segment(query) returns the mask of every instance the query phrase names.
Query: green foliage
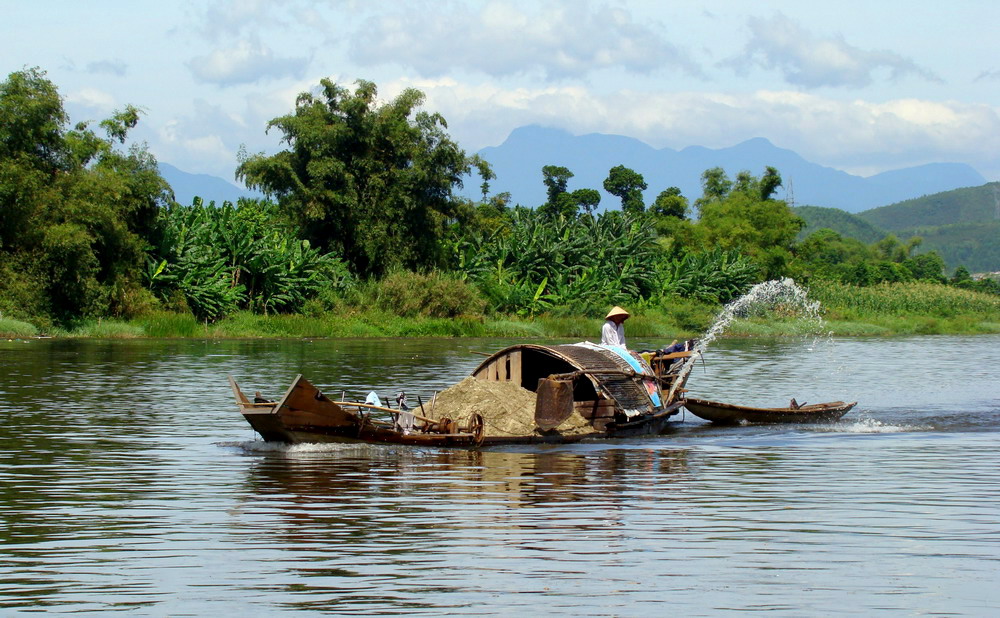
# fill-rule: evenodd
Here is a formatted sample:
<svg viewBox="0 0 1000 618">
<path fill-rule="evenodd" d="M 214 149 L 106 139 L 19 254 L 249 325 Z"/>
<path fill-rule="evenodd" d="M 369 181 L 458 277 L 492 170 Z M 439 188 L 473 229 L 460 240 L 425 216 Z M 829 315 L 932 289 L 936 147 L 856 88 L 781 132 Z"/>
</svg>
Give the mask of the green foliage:
<svg viewBox="0 0 1000 618">
<path fill-rule="evenodd" d="M 546 187 L 547 200 L 545 204 L 554 205 L 558 202 L 560 196 L 568 192 L 568 181 L 575 175 L 567 168 L 560 166 L 547 165 L 542 167 L 543 182 Z"/>
<path fill-rule="evenodd" d="M 445 133 L 446 123 L 440 115 L 415 110 L 425 101 L 423 93 L 409 88 L 388 104 L 378 105 L 376 85 L 360 80 L 354 93 L 324 78 L 318 95 L 303 93 L 298 96 L 294 113 L 271 120 L 267 129 L 278 128 L 288 149 L 271 156 L 242 154 L 237 176 L 251 186 L 278 198 L 280 205 L 316 248 L 342 254 L 357 274 L 380 274 L 397 267 L 425 267 L 439 262 L 439 240 L 447 217 L 453 215 L 454 203 L 451 193 L 473 162 Z"/>
<path fill-rule="evenodd" d="M 879 228 L 899 233 L 915 227 L 934 227 L 946 225 L 993 222 L 997 217 L 997 204 L 1000 199 L 1000 183 L 995 182 L 976 187 L 962 188 L 921 197 L 865 211 L 857 216 Z"/>
<path fill-rule="evenodd" d="M 687 199 L 681 194 L 681 190 L 677 187 L 669 187 L 658 195 L 650 209 L 653 214 L 659 217 L 670 217 L 682 219 L 687 217 L 690 211 L 690 207 Z"/>
<path fill-rule="evenodd" d="M 175 205 L 163 211 L 164 234 L 160 245 L 151 253 L 146 274 L 149 287 L 168 304 L 175 290 L 183 295 L 184 303 L 199 319 L 215 320 L 238 309 L 263 312 L 292 312 L 300 309 L 323 288 L 349 285 L 350 276 L 344 264 L 331 254 L 325 254 L 294 236 L 294 230 L 282 223 L 275 206 L 271 202 L 241 199 L 237 206 L 227 202 L 219 208 L 196 201 L 192 206 Z"/>
<path fill-rule="evenodd" d="M 706 252 L 686 254 L 681 258 L 665 265 L 660 271 L 660 284 L 663 292 L 707 302 L 726 303 L 740 296 L 758 280 L 759 270 L 751 259 L 733 250 L 717 249 Z"/>
<path fill-rule="evenodd" d="M 792 208 L 793 213 L 805 221 L 805 225 L 799 235 L 799 241 L 820 229 L 827 229 L 837 232 L 840 236 L 850 239 L 855 239 L 861 243 L 868 244 L 874 243 L 886 236 L 886 232 L 878 228 L 861 217 L 836 208 L 830 208 L 810 206 L 802 206 Z"/>
<path fill-rule="evenodd" d="M 710 246 L 736 251 L 751 256 L 760 267 L 764 278 L 771 279 L 784 275 L 792 256 L 792 247 L 803 222 L 791 212 L 785 202 L 776 200 L 760 200 L 754 194 L 735 191 L 723 198 L 702 202 L 699 224 L 705 235 L 704 241 Z"/>
<path fill-rule="evenodd" d="M 922 197 L 866 211 L 857 215 L 860 219 L 895 233 L 903 240 L 918 236 L 923 239 L 922 249 L 937 252 L 951 269 L 963 263 L 974 272 L 987 272 L 1000 270 L 1000 221 L 996 221 L 1000 212 L 1000 184 L 993 182 L 982 186 L 958 189 Z"/>
<path fill-rule="evenodd" d="M 604 181 L 603 186 L 607 192 L 621 199 L 622 211 L 634 215 L 640 214 L 645 211 L 642 193 L 648 186 L 642 175 L 622 165 L 618 165 L 610 169 L 608 176 Z"/>
<path fill-rule="evenodd" d="M 0 336 L 7 337 L 32 337 L 38 335 L 38 330 L 36 326 L 30 323 L 4 316 L 0 313 Z"/>
<path fill-rule="evenodd" d="M 995 319 L 1000 311 L 1000 297 L 928 282 L 884 283 L 868 287 L 858 287 L 826 281 L 816 281 L 810 285 L 810 297 L 817 300 L 837 319 L 856 319 L 875 316 L 935 316 L 945 318 L 959 316 L 976 316 Z"/>
<path fill-rule="evenodd" d="M 516 209 L 510 213 L 510 225 L 491 233 L 475 234 L 460 238 L 453 246 L 452 265 L 474 282 L 488 300 L 489 307 L 497 312 L 533 315 L 560 305 L 570 305 L 586 313 L 597 313 L 607 305 L 650 295 L 655 287 L 655 265 L 658 252 L 653 228 L 649 218 L 624 216 L 620 211 L 607 212 L 595 217 L 550 218 L 529 209 Z"/>
<path fill-rule="evenodd" d="M 723 200 L 731 191 L 733 184 L 722 167 L 715 167 L 707 170 L 701 175 L 703 194 L 701 198 L 697 199 L 695 204 L 699 211 L 707 204 L 714 202 Z"/>
<path fill-rule="evenodd" d="M 169 200 L 169 188 L 157 171 L 156 160 L 141 147 L 133 146 L 125 153 L 117 148 L 139 120 L 140 110 L 129 106 L 99 124 L 108 135 L 100 138 L 83 122 L 68 130 L 68 118 L 56 89 L 37 68 L 13 73 L 0 86 L 0 250 L 11 263 L 31 264 L 24 274 L 37 289 L 38 314 L 64 321 L 107 315 L 124 316 L 142 304 L 133 302 L 140 284 L 144 245 L 157 238 L 156 211 Z"/>
<path fill-rule="evenodd" d="M 370 282 L 359 291 L 359 299 L 364 306 L 375 308 L 403 317 L 452 318 L 465 315 L 481 315 L 485 307 L 485 301 L 473 285 L 453 275 L 444 274 L 436 271 L 426 274 L 403 271 L 396 271 L 379 280 Z"/>
<path fill-rule="evenodd" d="M 978 223 L 962 223 L 932 227 L 909 228 L 898 232 L 901 237 L 919 236 L 922 240 L 921 249 L 938 253 L 950 268 L 965 264 L 972 272 L 987 272 L 1000 271 L 1000 221 Z"/>
</svg>

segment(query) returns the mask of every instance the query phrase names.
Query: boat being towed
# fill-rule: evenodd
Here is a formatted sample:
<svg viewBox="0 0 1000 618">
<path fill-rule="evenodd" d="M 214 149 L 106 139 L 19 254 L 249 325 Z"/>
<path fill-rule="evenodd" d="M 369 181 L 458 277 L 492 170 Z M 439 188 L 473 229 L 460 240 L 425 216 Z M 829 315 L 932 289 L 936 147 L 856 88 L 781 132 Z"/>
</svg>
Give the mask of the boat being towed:
<svg viewBox="0 0 1000 618">
<path fill-rule="evenodd" d="M 229 381 L 242 414 L 263 440 L 283 443 L 360 442 L 472 448 L 499 444 L 564 443 L 596 438 L 616 438 L 659 434 L 683 405 L 683 378 L 678 377 L 679 360 L 691 355 L 691 351 L 643 356 L 620 347 L 584 343 L 551 346 L 524 344 L 508 347 L 489 356 L 463 381 L 440 394 L 431 405 L 412 409 L 395 409 L 372 402 L 334 401 L 302 376 L 297 376 L 283 396 L 275 401 L 247 397 L 230 375 Z"/>
<path fill-rule="evenodd" d="M 684 402 L 684 407 L 694 415 L 717 424 L 762 424 L 830 422 L 838 420 L 854 407 L 858 402 L 847 403 L 840 401 L 806 405 L 799 405 L 793 399 L 788 407 L 778 408 L 759 408 L 705 400 L 696 398 L 687 398 Z"/>
</svg>

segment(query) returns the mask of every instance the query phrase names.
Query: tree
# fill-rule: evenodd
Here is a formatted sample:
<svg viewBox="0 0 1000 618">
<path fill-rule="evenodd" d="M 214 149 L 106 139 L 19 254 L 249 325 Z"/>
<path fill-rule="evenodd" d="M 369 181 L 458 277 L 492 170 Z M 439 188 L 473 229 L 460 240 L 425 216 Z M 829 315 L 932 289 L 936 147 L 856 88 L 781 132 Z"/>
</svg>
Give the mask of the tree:
<svg viewBox="0 0 1000 618">
<path fill-rule="evenodd" d="M 747 173 L 741 173 L 735 189 L 720 168 L 714 168 L 703 173 L 704 196 L 700 201 L 700 216 L 698 224 L 709 246 L 725 249 L 734 249 L 751 256 L 760 267 L 765 277 L 772 278 L 785 275 L 792 257 L 792 250 L 797 234 L 805 224 L 803 220 L 795 215 L 784 201 L 762 198 L 758 189 L 760 180 Z"/>
<path fill-rule="evenodd" d="M 566 193 L 568 182 L 574 175 L 568 168 L 560 166 L 549 165 L 542 167 L 543 181 L 546 187 L 547 199 L 547 204 L 552 205 L 557 203 L 561 195 Z"/>
<path fill-rule="evenodd" d="M 686 218 L 690 208 L 688 201 L 681 193 L 681 190 L 677 187 L 669 187 L 658 195 L 650 209 L 653 213 L 659 217 L 672 217 L 681 219 Z"/>
<path fill-rule="evenodd" d="M 156 239 L 158 208 L 171 200 L 169 187 L 159 174 L 155 159 L 141 146 L 131 146 L 125 153 L 118 148 L 138 121 L 142 110 L 129 106 L 99 123 L 107 138 L 94 133 L 85 121 L 67 130 L 69 120 L 57 90 L 38 68 L 12 73 L 0 86 L 0 250 L 6 254 L 7 273 L 0 273 L 0 290 L 18 288 L 22 302 L 63 322 L 82 316 L 129 315 L 151 298 L 140 287 L 145 247 Z"/>
<path fill-rule="evenodd" d="M 578 207 L 583 209 L 585 213 L 592 215 L 594 211 L 601 201 L 601 195 L 597 190 L 584 188 L 572 192 L 571 197 L 573 201 Z"/>
<path fill-rule="evenodd" d="M 648 187 L 642 175 L 622 165 L 618 165 L 610 169 L 608 177 L 604 181 L 603 186 L 607 192 L 620 198 L 622 203 L 622 208 L 624 212 L 636 214 L 644 212 L 645 208 L 642 193 Z"/>
<path fill-rule="evenodd" d="M 447 125 L 442 115 L 417 110 L 424 102 L 423 92 L 408 88 L 392 101 L 379 105 L 376 84 L 360 79 L 354 92 L 323 78 L 318 94 L 300 93 L 293 113 L 270 120 L 266 130 L 279 129 L 288 148 L 272 156 L 241 154 L 237 178 L 277 199 L 281 207 L 300 227 L 313 246 L 342 254 L 359 275 L 379 275 L 394 267 L 424 267 L 436 264 L 440 256 L 438 240 L 456 203 L 451 190 L 462 185 L 462 176 L 470 172 L 472 161 L 445 132 Z"/>
<path fill-rule="evenodd" d="M 715 167 L 707 170 L 701 176 L 703 195 L 695 201 L 695 205 L 700 211 L 705 204 L 722 200 L 730 194 L 733 184 L 722 167 Z"/>
<path fill-rule="evenodd" d="M 764 174 L 758 182 L 760 200 L 766 200 L 770 199 L 778 187 L 782 186 L 782 179 L 777 169 L 770 166 L 766 166 Z"/>
</svg>

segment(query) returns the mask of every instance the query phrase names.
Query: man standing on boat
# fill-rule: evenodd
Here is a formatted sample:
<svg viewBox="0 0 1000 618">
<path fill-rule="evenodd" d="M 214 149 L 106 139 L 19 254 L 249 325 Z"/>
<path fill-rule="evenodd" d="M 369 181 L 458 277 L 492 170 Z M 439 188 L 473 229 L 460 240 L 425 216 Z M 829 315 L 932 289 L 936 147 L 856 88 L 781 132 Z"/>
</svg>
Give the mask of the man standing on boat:
<svg viewBox="0 0 1000 618">
<path fill-rule="evenodd" d="M 602 345 L 615 345 L 625 347 L 626 345 L 623 323 L 629 316 L 629 312 L 618 306 L 614 306 L 606 317 L 606 321 L 603 326 L 601 341 Z"/>
</svg>

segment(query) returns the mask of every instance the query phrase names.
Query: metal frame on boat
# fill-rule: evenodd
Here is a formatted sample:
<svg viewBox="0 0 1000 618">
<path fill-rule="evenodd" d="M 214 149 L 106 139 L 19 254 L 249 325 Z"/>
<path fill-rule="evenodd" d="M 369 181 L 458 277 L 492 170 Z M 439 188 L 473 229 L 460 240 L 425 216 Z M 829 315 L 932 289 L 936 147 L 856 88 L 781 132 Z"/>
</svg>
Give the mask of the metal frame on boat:
<svg viewBox="0 0 1000 618">
<path fill-rule="evenodd" d="M 296 377 L 283 396 L 275 401 L 251 401 L 232 377 L 228 379 L 241 412 L 256 432 L 266 441 L 290 443 L 315 442 L 362 442 L 435 446 L 474 447 L 498 444 L 572 442 L 592 438 L 615 438 L 657 434 L 664 430 L 683 405 L 683 384 L 677 384 L 677 360 L 691 355 L 690 351 L 646 359 L 621 347 L 583 343 L 551 346 L 524 344 L 508 347 L 486 358 L 472 373 L 473 378 L 489 382 L 509 382 L 536 394 L 532 431 L 519 435 L 495 435 L 481 414 L 471 410 L 460 418 L 433 418 L 428 415 L 366 403 L 331 400 L 301 375 Z M 570 417 L 585 430 L 569 432 L 561 429 Z"/>
</svg>

